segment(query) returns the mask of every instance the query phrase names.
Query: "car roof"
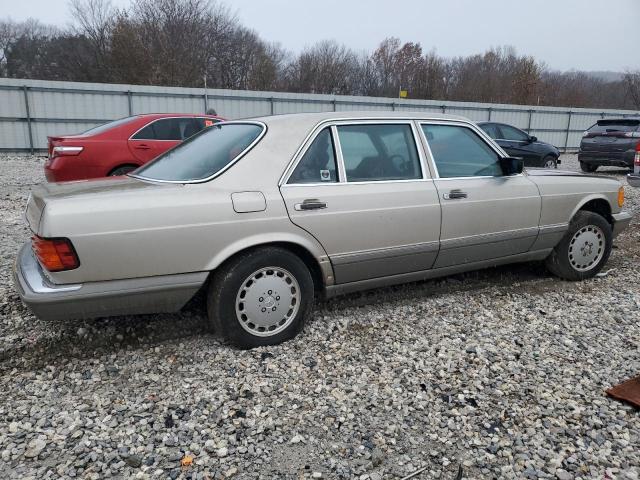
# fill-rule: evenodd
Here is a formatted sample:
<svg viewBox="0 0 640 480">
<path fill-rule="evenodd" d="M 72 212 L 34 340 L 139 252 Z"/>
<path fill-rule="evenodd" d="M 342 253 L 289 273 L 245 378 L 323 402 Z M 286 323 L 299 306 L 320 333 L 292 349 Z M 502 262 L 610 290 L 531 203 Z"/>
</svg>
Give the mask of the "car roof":
<svg viewBox="0 0 640 480">
<path fill-rule="evenodd" d="M 143 119 L 163 118 L 184 117 L 196 117 L 222 119 L 222 117 L 215 115 L 204 114 L 198 113 L 146 113 L 142 114 L 133 115 L 133 117 Z"/>
<path fill-rule="evenodd" d="M 346 120 L 375 120 L 379 119 L 384 120 L 402 119 L 419 120 L 445 120 L 469 122 L 471 121 L 464 117 L 452 115 L 427 112 L 368 111 L 342 111 L 332 112 L 297 113 L 293 114 L 286 114 L 252 118 L 247 120 L 261 121 L 269 125 L 284 125 L 289 124 L 299 126 L 304 126 L 310 128 L 320 123 L 324 122 Z"/>
</svg>

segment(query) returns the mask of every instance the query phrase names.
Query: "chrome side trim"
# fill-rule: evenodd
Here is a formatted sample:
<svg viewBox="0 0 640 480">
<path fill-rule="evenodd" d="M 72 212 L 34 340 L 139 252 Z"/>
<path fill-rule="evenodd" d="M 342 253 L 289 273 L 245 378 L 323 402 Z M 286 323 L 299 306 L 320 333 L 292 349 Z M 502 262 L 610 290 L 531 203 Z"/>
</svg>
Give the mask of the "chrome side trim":
<svg viewBox="0 0 640 480">
<path fill-rule="evenodd" d="M 336 296 L 353 292 L 424 280 L 441 277 L 458 273 L 492 267 L 512 263 L 540 260 L 545 258 L 550 254 L 552 249 L 548 248 L 494 259 L 446 267 L 388 276 L 334 285 L 326 287 L 326 297 L 331 298 Z"/>
<path fill-rule="evenodd" d="M 548 225 L 540 226 L 540 234 L 555 233 L 562 232 L 566 231 L 568 227 L 568 223 L 560 223 L 556 224 L 552 224 Z"/>
<path fill-rule="evenodd" d="M 422 253 L 436 252 L 439 248 L 439 241 L 416 244 L 376 249 L 330 256 L 334 265 L 341 265 L 381 259 L 387 259 L 400 256 L 410 255 L 414 255 Z"/>
<path fill-rule="evenodd" d="M 441 249 L 444 250 L 455 248 L 477 245 L 481 244 L 512 240 L 530 237 L 535 237 L 538 233 L 539 229 L 537 226 L 526 228 L 506 231 L 493 233 L 483 234 L 447 239 L 441 241 Z"/>
<path fill-rule="evenodd" d="M 230 168 L 242 158 L 260 142 L 267 132 L 267 126 L 265 123 L 257 121 L 227 121 L 223 122 L 219 122 L 225 125 L 234 124 L 256 125 L 262 127 L 262 131 L 250 145 L 241 152 L 223 168 L 214 174 L 203 179 L 191 180 L 184 180 L 180 181 L 174 180 L 161 180 L 134 174 L 127 174 L 127 176 L 144 181 L 148 181 L 158 183 L 183 184 L 198 184 L 208 182 L 221 175 Z M 154 162 L 162 158 L 164 154 L 163 154 L 145 165 L 145 166 L 150 165 Z M 179 148 L 196 135 L 179 144 L 175 148 Z M 169 152 L 173 150 L 172 148 Z"/>
</svg>

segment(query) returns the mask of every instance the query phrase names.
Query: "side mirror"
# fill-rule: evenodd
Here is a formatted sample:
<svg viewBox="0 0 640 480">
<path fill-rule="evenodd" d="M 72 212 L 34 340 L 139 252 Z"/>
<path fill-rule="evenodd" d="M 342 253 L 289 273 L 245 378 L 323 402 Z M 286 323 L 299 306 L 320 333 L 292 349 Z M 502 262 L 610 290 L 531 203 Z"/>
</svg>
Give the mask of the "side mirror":
<svg viewBox="0 0 640 480">
<path fill-rule="evenodd" d="M 536 136 L 530 136 L 529 138 L 529 142 L 532 143 L 537 142 L 538 140 Z"/>
<path fill-rule="evenodd" d="M 522 173 L 524 167 L 524 163 L 521 158 L 509 157 L 505 157 L 500 159 L 500 165 L 504 175 L 507 176 L 516 175 Z"/>
</svg>

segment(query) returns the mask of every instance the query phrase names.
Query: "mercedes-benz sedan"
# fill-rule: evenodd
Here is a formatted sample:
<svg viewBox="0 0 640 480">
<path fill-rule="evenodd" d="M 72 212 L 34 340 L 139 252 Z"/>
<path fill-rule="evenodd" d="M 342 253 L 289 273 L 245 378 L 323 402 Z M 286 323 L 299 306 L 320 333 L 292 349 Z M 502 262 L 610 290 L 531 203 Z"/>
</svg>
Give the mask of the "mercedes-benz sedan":
<svg viewBox="0 0 640 480">
<path fill-rule="evenodd" d="M 25 214 L 34 237 L 19 252 L 14 273 L 21 298 L 39 317 L 54 319 L 177 311 L 202 288 L 206 293 L 210 323 L 217 332 L 242 348 L 277 343 L 293 337 L 302 329 L 316 298 L 509 263 L 544 259 L 552 273 L 570 281 L 593 277 L 608 260 L 614 237 L 629 224 L 631 216 L 623 210 L 624 190 L 616 179 L 552 170 L 522 171 L 522 160 L 511 158 L 480 128 L 464 118 L 426 114 L 375 112 L 335 112 L 276 116 L 215 124 L 124 178 L 41 185 L 34 189 Z"/>
</svg>

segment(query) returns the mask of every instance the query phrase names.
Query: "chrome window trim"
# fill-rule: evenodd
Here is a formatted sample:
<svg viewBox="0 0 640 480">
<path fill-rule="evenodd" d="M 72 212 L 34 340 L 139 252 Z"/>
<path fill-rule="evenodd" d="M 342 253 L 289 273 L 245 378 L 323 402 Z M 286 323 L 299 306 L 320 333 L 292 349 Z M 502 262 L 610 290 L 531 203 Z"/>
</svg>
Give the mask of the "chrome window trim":
<svg viewBox="0 0 640 480">
<path fill-rule="evenodd" d="M 416 130 L 414 125 L 415 117 L 378 118 L 363 117 L 365 118 L 348 118 L 330 119 L 324 120 L 316 125 L 302 143 L 296 152 L 285 170 L 278 183 L 278 187 L 293 186 L 330 185 L 349 184 L 372 184 L 405 182 L 426 181 L 433 179 L 426 177 L 427 173 L 425 167 L 419 142 L 419 137 L 416 137 Z M 348 182 L 337 127 L 343 125 L 364 125 L 367 124 L 377 125 L 394 124 L 402 124 L 409 125 L 413 134 L 416 151 L 419 159 L 421 170 L 421 177 L 413 179 Z M 287 183 L 293 172 L 304 155 L 319 133 L 327 126 L 331 127 L 331 131 L 334 138 L 334 148 L 336 148 L 336 152 L 340 177 L 340 182 L 291 184 Z"/>
<path fill-rule="evenodd" d="M 419 125 L 436 125 L 457 126 L 467 128 L 471 130 L 475 133 L 497 154 L 499 158 L 505 158 L 509 156 L 506 153 L 491 137 L 479 127 L 473 123 L 469 123 L 457 120 L 418 120 Z M 441 180 L 459 180 L 468 179 L 491 178 L 507 178 L 525 176 L 524 172 L 516 175 L 486 176 L 445 177 L 440 177 L 429 143 L 422 128 L 419 128 L 421 139 L 426 147 L 426 152 L 430 162 L 430 165 L 433 169 L 434 175 L 434 179 Z"/>
<path fill-rule="evenodd" d="M 209 119 L 208 117 L 194 116 L 185 115 L 183 116 L 178 116 L 164 117 L 158 118 L 146 124 L 134 132 L 127 140 L 144 141 L 174 142 L 176 141 L 180 142 L 185 140 L 184 139 L 180 140 L 175 140 L 145 139 L 137 139 L 133 138 L 136 134 L 145 128 L 152 124 L 161 120 L 174 119 L 180 119 L 187 118 L 194 119 L 198 118 Z M 219 123 L 222 121 L 220 120 L 214 123 Z"/>
<path fill-rule="evenodd" d="M 212 175 L 203 179 L 191 180 L 165 180 L 155 179 L 134 174 L 127 174 L 127 176 L 144 181 L 148 181 L 156 183 L 183 184 L 199 184 L 208 182 L 221 175 L 230 168 L 253 149 L 256 144 L 260 142 L 267 132 L 268 128 L 265 123 L 258 121 L 246 121 L 240 120 L 238 121 L 230 121 L 218 122 L 227 125 L 232 124 L 255 125 L 260 127 L 263 129 L 253 142 L 241 152 L 224 167 Z M 157 157 L 157 158 L 144 165 L 149 165 L 162 157 Z"/>
</svg>

